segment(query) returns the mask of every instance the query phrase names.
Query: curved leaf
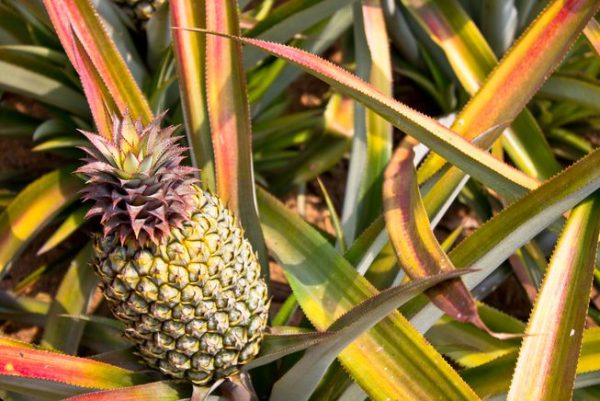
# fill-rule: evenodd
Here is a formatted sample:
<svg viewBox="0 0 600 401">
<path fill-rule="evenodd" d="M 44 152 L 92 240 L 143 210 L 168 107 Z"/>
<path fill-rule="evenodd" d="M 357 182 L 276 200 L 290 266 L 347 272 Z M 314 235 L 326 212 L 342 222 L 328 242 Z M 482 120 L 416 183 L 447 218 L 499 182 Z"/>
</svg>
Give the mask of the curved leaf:
<svg viewBox="0 0 600 401">
<path fill-rule="evenodd" d="M 11 263 L 40 230 L 54 218 L 59 212 L 78 198 L 78 192 L 82 187 L 82 182 L 73 175 L 74 166 L 68 166 L 47 174 L 41 177 L 26 187 L 0 215 L 0 277 L 11 267 Z"/>
<path fill-rule="evenodd" d="M 295 295 L 306 314 L 317 329 L 324 330 L 340 316 L 356 305 L 377 294 L 375 288 L 359 275 L 351 265 L 321 236 L 305 222 L 263 191 L 258 191 L 261 220 L 269 247 L 281 263 Z M 466 400 L 476 399 L 470 389 L 457 378 L 456 373 L 415 331 L 399 313 L 394 312 L 371 330 L 358 338 L 339 355 L 340 361 L 371 397 L 377 400 L 402 398 L 408 400 L 427 400 L 431 399 Z M 416 377 L 415 371 L 421 372 Z"/>
<path fill-rule="evenodd" d="M 339 353 L 358 337 L 368 330 L 407 301 L 429 288 L 445 280 L 457 277 L 462 273 L 468 272 L 463 270 L 445 273 L 414 281 L 405 285 L 393 287 L 382 291 L 354 307 L 331 324 L 327 331 L 334 333 L 309 349 L 301 359 L 280 379 L 276 382 L 271 395 L 271 401 L 287 400 L 294 401 L 302 401 L 307 400 Z M 302 389 L 301 393 L 295 389 Z"/>
</svg>

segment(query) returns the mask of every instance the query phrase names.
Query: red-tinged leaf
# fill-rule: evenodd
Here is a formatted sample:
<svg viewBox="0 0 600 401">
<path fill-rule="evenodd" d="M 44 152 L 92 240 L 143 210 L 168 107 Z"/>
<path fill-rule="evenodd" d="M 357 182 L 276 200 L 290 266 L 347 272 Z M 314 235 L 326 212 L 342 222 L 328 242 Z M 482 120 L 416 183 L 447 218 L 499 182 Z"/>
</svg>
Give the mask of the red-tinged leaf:
<svg viewBox="0 0 600 401">
<path fill-rule="evenodd" d="M 214 161 L 210 131 L 206 106 L 206 90 L 205 85 L 206 79 L 204 66 L 205 54 L 205 37 L 181 30 L 173 30 L 173 46 L 175 57 L 185 125 L 188 142 L 191 146 L 191 152 L 192 163 L 200 169 L 201 184 L 206 188 L 215 192 Z M 205 8 L 203 3 L 195 0 L 172 0 L 170 4 L 171 25 L 176 26 L 185 26 L 203 28 L 205 23 Z"/>
<path fill-rule="evenodd" d="M 39 380 L 45 380 L 82 387 L 100 389 L 110 389 L 135 385 L 150 381 L 146 376 L 97 361 L 46 351 L 0 344 L 0 375 Z"/>
<path fill-rule="evenodd" d="M 588 24 L 584 30 L 584 34 L 590 43 L 594 48 L 599 55 L 600 53 L 600 23 L 595 19 L 591 19 Z"/>
<path fill-rule="evenodd" d="M 78 39 L 74 37 L 74 65 L 80 76 L 80 78 L 86 97 L 88 105 L 91 109 L 95 124 L 100 134 L 107 138 L 112 137 L 112 123 L 111 114 L 119 112 L 112 97 L 109 93 L 105 84 L 94 68 L 87 54 L 84 53 L 82 45 Z"/>
<path fill-rule="evenodd" d="M 530 98 L 552 69 L 557 65 L 556 61 L 563 58 L 567 48 L 558 44 L 543 55 L 543 59 L 535 60 L 540 63 L 540 69 L 530 71 L 527 79 L 515 83 L 507 82 L 503 85 L 492 82 L 486 85 L 493 84 L 503 89 L 493 97 L 484 97 L 478 92 L 482 84 L 498 63 L 493 51 L 475 24 L 461 6 L 457 0 L 428 0 L 424 2 L 413 0 L 403 0 L 410 10 L 427 30 L 431 38 L 440 45 L 460 82 L 467 92 L 473 96 L 473 100 L 457 117 L 452 127 L 454 131 L 468 138 L 473 138 L 479 130 L 483 131 L 496 124 L 515 120 L 511 128 L 505 132 L 504 147 L 516 165 L 526 173 L 539 179 L 545 179 L 555 174 L 560 167 L 535 120 L 532 115 L 525 107 Z M 443 161 L 438 155 L 432 155 L 419 170 L 418 176 L 420 184 L 433 175 L 443 165 Z M 520 45 L 520 51 L 511 51 L 507 60 L 522 56 L 528 52 L 527 43 Z M 536 35 L 536 31 L 529 30 L 527 34 L 530 38 Z M 476 114 L 468 113 L 471 108 L 476 108 L 480 111 Z M 564 25 L 563 30 L 574 29 L 569 25 Z M 564 35 L 561 39 L 575 38 L 574 36 Z"/>
<path fill-rule="evenodd" d="M 254 248 L 258 252 L 264 274 L 268 277 L 267 255 L 263 236 L 258 219 L 252 160 L 251 128 L 244 70 L 242 66 L 240 43 L 215 35 L 206 36 L 206 57 L 205 61 L 208 109 L 215 163 L 217 192 L 223 201 L 240 219 L 248 237 Z M 239 36 L 239 22 L 237 4 L 234 0 L 206 1 L 206 26 L 209 30 L 235 36 Z"/>
<path fill-rule="evenodd" d="M 84 52 L 111 95 L 121 115 L 127 108 L 134 119 L 141 118 L 144 123 L 149 123 L 152 119 L 152 113 L 146 100 L 113 42 L 108 35 L 96 11 L 88 0 L 44 0 L 44 3 L 63 46 L 73 65 L 81 68 L 81 63 L 77 56 L 82 49 L 77 48 L 75 37 L 79 40 Z"/>
<path fill-rule="evenodd" d="M 64 401 L 136 401 L 140 400 L 149 401 L 177 401 L 191 396 L 192 389 L 190 385 L 173 381 L 161 381 L 128 387 L 120 389 L 88 393 L 68 398 Z"/>
<path fill-rule="evenodd" d="M 289 46 L 255 39 L 239 37 L 200 29 L 189 29 L 201 32 L 226 37 L 261 49 L 275 56 L 282 58 L 306 71 L 377 112 L 399 129 L 412 136 L 470 175 L 476 178 L 493 189 L 513 199 L 521 196 L 540 185 L 538 181 L 505 164 L 434 120 L 385 95 L 351 73 L 313 54 Z M 184 27 L 173 27 L 177 29 L 188 29 Z"/>
<path fill-rule="evenodd" d="M 596 252 L 600 223 L 600 194 L 595 194 L 580 204 L 572 211 L 549 264 L 544 281 L 528 324 L 525 337 L 522 344 L 508 397 L 508 401 L 516 401 L 526 399 L 546 401 L 568 399 L 572 396 L 574 376 L 576 372 L 596 261 Z"/>
<path fill-rule="evenodd" d="M 442 249 L 433 232 L 418 187 L 414 162 L 413 141 L 407 139 L 397 148 L 385 171 L 383 190 L 383 205 L 387 232 L 401 266 L 412 279 L 420 279 L 444 272 L 451 272 L 457 270 L 452 262 Z M 471 323 L 481 329 L 491 333 L 479 315 L 475 301 L 460 278 L 455 278 L 429 289 L 426 293 L 433 303 L 456 320 Z"/>
</svg>

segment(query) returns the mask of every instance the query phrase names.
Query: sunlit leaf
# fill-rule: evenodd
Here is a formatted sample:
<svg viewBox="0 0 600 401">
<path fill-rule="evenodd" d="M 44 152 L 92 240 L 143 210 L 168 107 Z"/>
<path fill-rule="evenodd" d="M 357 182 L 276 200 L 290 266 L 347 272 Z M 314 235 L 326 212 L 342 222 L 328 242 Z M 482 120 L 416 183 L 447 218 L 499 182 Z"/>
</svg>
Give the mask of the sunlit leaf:
<svg viewBox="0 0 600 401">
<path fill-rule="evenodd" d="M 600 195 L 595 195 L 580 204 L 572 211 L 552 257 L 526 330 L 527 335 L 523 341 L 508 397 L 512 401 L 528 398 L 539 400 L 569 399 L 572 395 L 573 387 L 572 379 L 575 374 L 589 300 L 589 295 L 596 263 L 596 252 L 600 223 Z"/>
<path fill-rule="evenodd" d="M 259 191 L 259 201 L 261 220 L 269 248 L 281 263 L 295 295 L 307 316 L 318 330 L 324 330 L 344 313 L 378 292 L 321 236 L 305 222 L 263 191 Z M 339 359 L 348 371 L 374 399 L 396 398 L 400 396 L 406 399 L 455 399 L 468 400 L 475 399 L 470 389 L 458 380 L 455 372 L 414 330 L 399 313 L 394 312 L 371 330 L 358 338 L 340 353 Z M 420 373 L 418 377 L 413 374 L 417 369 Z"/>
<path fill-rule="evenodd" d="M 26 187 L 0 215 L 0 275 L 5 274 L 14 260 L 39 231 L 50 222 L 62 210 L 78 198 L 78 192 L 82 187 L 82 182 L 72 174 L 74 166 L 67 166 L 43 176 Z"/>
</svg>

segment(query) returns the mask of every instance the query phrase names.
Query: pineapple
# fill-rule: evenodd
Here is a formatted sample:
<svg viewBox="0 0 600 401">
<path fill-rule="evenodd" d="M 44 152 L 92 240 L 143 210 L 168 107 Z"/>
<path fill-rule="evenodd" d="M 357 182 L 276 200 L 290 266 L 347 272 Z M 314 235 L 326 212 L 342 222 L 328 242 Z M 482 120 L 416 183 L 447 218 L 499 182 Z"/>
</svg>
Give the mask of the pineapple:
<svg viewBox="0 0 600 401">
<path fill-rule="evenodd" d="M 146 127 L 126 115 L 122 120 L 114 119 L 112 137 L 108 139 L 94 133 L 84 133 L 93 146 L 84 149 L 88 155 L 85 165 L 77 170 L 88 179 L 83 199 L 95 201 L 87 216 L 101 216 L 103 235 L 96 238 L 94 266 L 101 279 L 105 296 L 114 315 L 126 324 L 125 335 L 137 345 L 137 352 L 150 365 L 175 378 L 189 380 L 200 385 L 234 374 L 257 354 L 266 325 L 269 305 L 266 285 L 261 276 L 257 258 L 235 217 L 216 196 L 197 187 L 193 168 L 180 165 L 185 149 L 177 145 L 178 137 L 172 136 L 175 127 L 160 128 L 162 115 Z"/>
<path fill-rule="evenodd" d="M 161 6 L 165 3 L 165 0 L 112 0 L 129 15 L 138 26 L 143 26 L 153 15 L 158 9 Z"/>
</svg>

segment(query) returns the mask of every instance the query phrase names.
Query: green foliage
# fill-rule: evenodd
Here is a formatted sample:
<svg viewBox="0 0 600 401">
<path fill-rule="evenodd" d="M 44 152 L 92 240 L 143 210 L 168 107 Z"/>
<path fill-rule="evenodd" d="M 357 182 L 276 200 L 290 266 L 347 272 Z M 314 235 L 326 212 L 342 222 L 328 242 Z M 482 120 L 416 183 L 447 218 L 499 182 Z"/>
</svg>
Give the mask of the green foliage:
<svg viewBox="0 0 600 401">
<path fill-rule="evenodd" d="M 598 316 L 600 304 L 589 297 L 599 291 L 597 261 L 600 172 L 600 85 L 600 25 L 595 19 L 600 2 L 592 0 L 516 1 L 472 0 L 288 0 L 284 1 L 182 0 L 139 2 L 126 9 L 109 0 L 0 0 L 0 141 L 16 148 L 31 147 L 45 164 L 0 171 L 0 275 L 4 289 L 0 294 L 0 320 L 43 328 L 38 346 L 0 335 L 0 398 L 8 400 L 202 399 L 343 400 L 349 399 L 464 400 L 497 397 L 512 400 L 597 399 L 600 389 Z M 215 193 L 233 210 L 258 254 L 266 277 L 271 263 L 282 268 L 292 292 L 274 317 L 259 354 L 240 374 L 206 388 L 172 380 L 141 365 L 121 334 L 123 324 L 106 315 L 94 296 L 98 283 L 89 263 L 91 246 L 79 238 L 102 231 L 97 222 L 84 223 L 89 205 L 78 198 L 85 183 L 74 173 L 87 140 L 78 129 L 111 135 L 111 116 L 129 114 L 145 123 L 164 110 L 167 124 L 178 124 L 203 187 Z M 483 304 L 485 297 L 509 277 L 525 288 L 532 308 L 520 307 L 527 324 Z M 332 220 L 332 233 L 312 227 L 302 208 L 306 191 L 321 197 Z M 440 244 L 436 227 L 444 216 L 461 208 L 470 211 L 474 227 L 460 225 Z M 25 294 L 44 281 L 55 283 L 50 300 Z M 274 195 L 287 200 L 297 192 L 297 213 Z"/>
</svg>

